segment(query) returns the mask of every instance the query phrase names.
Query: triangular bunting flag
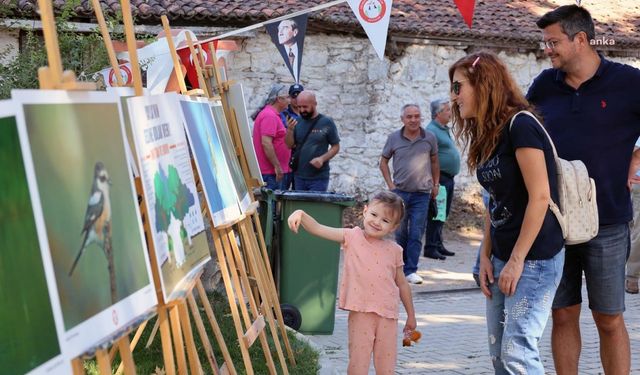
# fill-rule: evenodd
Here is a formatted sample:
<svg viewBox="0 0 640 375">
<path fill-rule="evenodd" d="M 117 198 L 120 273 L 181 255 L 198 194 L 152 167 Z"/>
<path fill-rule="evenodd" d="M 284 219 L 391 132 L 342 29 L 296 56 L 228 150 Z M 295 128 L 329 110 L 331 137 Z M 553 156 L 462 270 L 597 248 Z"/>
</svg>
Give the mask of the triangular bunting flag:
<svg viewBox="0 0 640 375">
<path fill-rule="evenodd" d="M 370 40 L 378 56 L 382 60 L 384 57 L 384 51 L 386 46 L 386 42 L 393 0 L 347 0 L 350 6 L 366 33 Z"/>
<path fill-rule="evenodd" d="M 465 22 L 470 29 L 472 26 L 475 4 L 475 0 L 454 0 L 454 1 L 462 16 Z"/>
<path fill-rule="evenodd" d="M 305 38 L 308 14 L 304 14 L 299 16 L 287 19 L 277 22 L 270 23 L 265 26 L 273 42 L 278 49 L 286 65 L 290 71 L 296 83 L 299 83 L 303 52 L 304 38 Z"/>
</svg>

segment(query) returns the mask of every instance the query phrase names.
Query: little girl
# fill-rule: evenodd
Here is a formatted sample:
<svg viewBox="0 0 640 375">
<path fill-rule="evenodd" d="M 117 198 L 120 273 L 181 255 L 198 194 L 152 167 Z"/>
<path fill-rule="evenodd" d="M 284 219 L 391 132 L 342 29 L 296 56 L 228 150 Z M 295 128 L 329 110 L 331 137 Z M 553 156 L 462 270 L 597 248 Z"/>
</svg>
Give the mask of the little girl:
<svg viewBox="0 0 640 375">
<path fill-rule="evenodd" d="M 397 336 L 398 300 L 401 300 L 407 313 L 407 320 L 403 330 L 406 337 L 416 329 L 416 321 L 411 292 L 403 271 L 402 248 L 394 242 L 384 239 L 387 235 L 395 231 L 404 216 L 404 207 L 401 197 L 387 190 L 376 194 L 363 209 L 363 228 L 334 228 L 320 224 L 313 218 L 300 209 L 294 212 L 288 217 L 288 225 L 293 232 L 297 233 L 301 224 L 310 234 L 340 243 L 344 252 L 344 270 L 340 287 L 339 300 L 339 308 L 349 311 L 348 324 L 349 334 L 349 354 L 348 375 L 368 374 L 372 352 L 376 374 L 394 374 L 397 352 Z"/>
</svg>

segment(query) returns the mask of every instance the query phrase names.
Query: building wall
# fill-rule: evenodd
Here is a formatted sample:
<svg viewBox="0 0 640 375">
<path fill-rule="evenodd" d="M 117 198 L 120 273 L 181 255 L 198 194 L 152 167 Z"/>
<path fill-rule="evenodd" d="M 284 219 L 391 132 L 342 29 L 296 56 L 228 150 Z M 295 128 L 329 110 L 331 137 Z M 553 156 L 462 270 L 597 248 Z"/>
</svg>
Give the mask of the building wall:
<svg viewBox="0 0 640 375">
<path fill-rule="evenodd" d="M 363 198 L 386 186 L 377 166 L 381 151 L 388 134 L 400 127 L 400 108 L 408 102 L 421 105 L 425 126 L 430 120 L 429 101 L 449 96 L 448 69 L 451 64 L 478 47 L 409 44 L 395 61 L 379 60 L 368 39 L 342 35 L 308 34 L 305 40 L 301 77 L 301 82 L 305 88 L 317 91 L 318 111 L 333 118 L 341 135 L 341 151 L 331 162 L 331 175 L 330 190 L 345 192 Z M 276 48 L 264 31 L 257 31 L 255 36 L 241 40 L 241 50 L 234 53 L 227 59 L 229 79 L 241 82 L 244 87 L 249 115 L 261 104 L 272 83 L 292 84 L 293 80 Z M 533 51 L 522 52 L 515 50 L 496 51 L 505 62 L 524 91 L 536 75 L 549 66 L 548 60 L 537 58 Z M 478 189 L 475 177 L 469 174 L 464 163 L 464 154 L 462 171 L 456 178 L 456 189 L 462 191 Z M 18 50 L 18 33 L 14 31 L 0 30 L 0 52 L 9 45 L 14 56 Z M 613 59 L 640 68 L 640 59 L 617 58 Z"/>
<path fill-rule="evenodd" d="M 0 29 L 0 55 L 7 51 L 7 54 L 4 59 L 0 58 L 0 63 L 11 60 L 17 56 L 19 48 L 18 42 L 19 38 L 19 32 L 16 30 L 12 30 Z"/>
</svg>

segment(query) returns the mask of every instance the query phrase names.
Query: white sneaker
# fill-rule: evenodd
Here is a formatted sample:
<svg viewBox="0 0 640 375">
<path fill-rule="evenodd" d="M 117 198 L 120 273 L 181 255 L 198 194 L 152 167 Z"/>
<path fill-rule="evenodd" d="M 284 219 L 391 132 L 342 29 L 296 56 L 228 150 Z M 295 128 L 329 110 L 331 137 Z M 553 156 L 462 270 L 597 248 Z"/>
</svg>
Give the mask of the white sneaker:
<svg viewBox="0 0 640 375">
<path fill-rule="evenodd" d="M 420 276 L 416 273 L 412 273 L 406 276 L 406 278 L 407 282 L 411 284 L 422 284 L 423 282 L 423 280 L 421 276 Z"/>
</svg>

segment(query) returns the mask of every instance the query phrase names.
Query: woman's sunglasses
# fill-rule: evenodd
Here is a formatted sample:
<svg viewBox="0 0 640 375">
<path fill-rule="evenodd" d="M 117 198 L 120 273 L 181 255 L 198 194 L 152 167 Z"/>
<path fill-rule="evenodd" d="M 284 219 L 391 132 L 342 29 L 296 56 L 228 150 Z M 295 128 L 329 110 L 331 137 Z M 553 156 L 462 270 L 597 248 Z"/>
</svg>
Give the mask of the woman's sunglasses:
<svg viewBox="0 0 640 375">
<path fill-rule="evenodd" d="M 468 79 L 465 80 L 455 81 L 452 82 L 451 87 L 451 93 L 452 91 L 455 95 L 459 95 L 462 85 L 461 83 L 464 82 L 468 81 Z"/>
</svg>

